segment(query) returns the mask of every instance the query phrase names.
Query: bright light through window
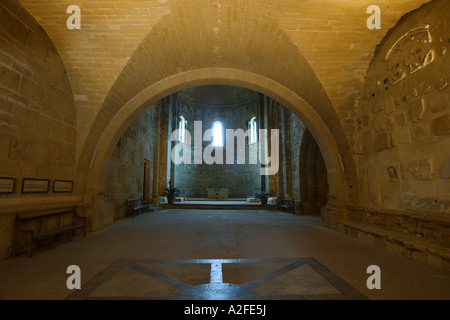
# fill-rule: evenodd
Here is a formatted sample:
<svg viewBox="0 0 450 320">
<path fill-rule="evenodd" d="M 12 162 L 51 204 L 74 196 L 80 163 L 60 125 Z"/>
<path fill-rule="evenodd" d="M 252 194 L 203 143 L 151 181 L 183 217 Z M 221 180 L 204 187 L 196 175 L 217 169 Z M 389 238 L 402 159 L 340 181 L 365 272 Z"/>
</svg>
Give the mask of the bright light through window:
<svg viewBox="0 0 450 320">
<path fill-rule="evenodd" d="M 249 122 L 249 143 L 256 143 L 257 141 L 257 128 L 256 117 L 252 117 Z"/>
<path fill-rule="evenodd" d="M 217 122 L 214 122 L 212 130 L 212 145 L 216 147 L 223 147 L 224 142 L 223 135 L 223 124 L 219 121 L 215 121 Z"/>
<path fill-rule="evenodd" d="M 178 134 L 179 142 L 186 143 L 186 121 L 184 117 L 182 116 L 180 116 L 179 124 L 178 129 L 179 129 Z"/>
</svg>

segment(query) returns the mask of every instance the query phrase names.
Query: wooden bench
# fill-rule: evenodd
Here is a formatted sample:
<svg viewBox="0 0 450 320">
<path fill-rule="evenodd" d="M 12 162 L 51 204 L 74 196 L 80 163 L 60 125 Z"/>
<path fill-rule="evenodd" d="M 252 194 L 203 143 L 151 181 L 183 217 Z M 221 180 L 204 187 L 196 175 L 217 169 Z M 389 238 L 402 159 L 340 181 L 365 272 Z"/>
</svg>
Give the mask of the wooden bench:
<svg viewBox="0 0 450 320">
<path fill-rule="evenodd" d="M 132 199 L 127 199 L 126 202 L 126 216 L 133 216 L 138 215 L 144 213 L 144 210 L 147 210 L 149 206 L 148 202 L 143 200 L 142 198 L 134 198 Z"/>
<path fill-rule="evenodd" d="M 85 237 L 86 233 L 86 217 L 77 217 L 75 208 L 71 208 L 58 211 L 53 211 L 44 213 L 36 214 L 25 213 L 16 215 L 15 225 L 16 229 L 16 233 L 15 242 L 13 250 L 13 255 L 15 256 L 20 253 L 20 250 L 27 248 L 30 258 L 36 243 L 38 248 L 44 240 L 50 241 L 52 248 L 56 238 L 61 235 L 64 234 L 68 235 L 68 241 L 70 241 L 76 229 L 81 229 Z"/>
<path fill-rule="evenodd" d="M 278 209 L 284 211 L 289 212 L 293 212 L 294 207 L 295 203 L 295 199 L 291 198 L 285 198 L 280 201 L 278 205 Z"/>
</svg>

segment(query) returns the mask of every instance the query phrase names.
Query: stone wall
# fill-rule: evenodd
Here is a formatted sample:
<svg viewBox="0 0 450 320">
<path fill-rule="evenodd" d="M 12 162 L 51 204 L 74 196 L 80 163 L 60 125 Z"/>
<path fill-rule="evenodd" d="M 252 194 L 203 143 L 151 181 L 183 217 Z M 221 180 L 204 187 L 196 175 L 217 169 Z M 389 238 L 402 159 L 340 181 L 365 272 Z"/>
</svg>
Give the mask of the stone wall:
<svg viewBox="0 0 450 320">
<path fill-rule="evenodd" d="M 301 198 L 301 178 L 300 174 L 301 170 L 300 164 L 301 150 L 301 146 L 306 128 L 305 126 L 296 115 L 289 111 L 289 120 L 291 123 L 290 128 L 291 134 L 290 132 L 291 154 L 292 152 L 291 158 L 292 176 L 297 178 L 292 179 L 292 194 L 299 202 Z"/>
<path fill-rule="evenodd" d="M 301 141 L 300 158 L 300 197 L 301 201 L 300 206 L 300 210 L 302 214 L 311 215 L 321 215 L 321 208 L 327 204 L 329 188 L 327 178 L 327 170 L 320 150 L 316 142 L 309 131 L 310 130 L 305 130 Z"/>
<path fill-rule="evenodd" d="M 14 214 L 23 210 L 36 210 L 41 206 L 51 207 L 56 204 L 73 205 L 76 201 L 72 193 L 54 193 L 52 187 L 55 180 L 75 180 L 73 176 L 76 146 L 77 122 L 71 86 L 63 63 L 56 48 L 40 25 L 17 3 L 3 0 L 0 4 L 0 177 L 15 178 L 15 187 L 12 193 L 0 193 L 2 205 L 0 209 L 0 259 L 7 257 L 13 240 L 14 224 L 13 225 Z M 24 178 L 49 179 L 49 191 L 44 193 L 22 193 L 22 182 Z"/>
<path fill-rule="evenodd" d="M 386 248 L 396 253 L 420 260 L 450 273 L 450 151 L 450 63 L 449 46 L 450 32 L 449 1 L 433 1 L 404 17 L 379 46 L 369 69 L 361 99 L 357 103 L 359 113 L 356 120 L 355 149 L 360 179 L 359 187 L 360 205 L 356 207 L 349 207 L 349 221 L 344 223 L 344 232 Z"/>
<path fill-rule="evenodd" d="M 363 92 L 364 96 L 359 102 L 359 115 L 357 119 L 356 151 L 361 180 L 360 186 L 361 202 L 368 206 L 395 209 L 407 209 L 431 212 L 450 213 L 450 181 L 449 177 L 450 149 L 450 82 L 449 27 L 450 20 L 447 13 L 450 8 L 450 3 L 443 1 L 436 1 L 411 14 L 401 22 L 382 43 L 370 67 Z"/>
<path fill-rule="evenodd" d="M 297 116 L 273 99 L 254 93 L 250 95 L 247 89 L 233 87 L 233 91 L 227 99 L 227 105 L 213 104 L 200 104 L 191 97 L 181 93 L 174 100 L 172 115 L 172 128 L 177 127 L 177 119 L 181 115 L 188 120 L 188 130 L 191 135 L 191 164 L 184 164 L 172 165 L 172 180 L 177 187 L 181 189 L 183 196 L 198 198 L 206 198 L 206 188 L 228 188 L 230 198 L 244 198 L 253 195 L 256 188 L 262 185 L 274 192 L 280 199 L 287 198 L 295 198 L 295 213 L 320 215 L 320 209 L 327 201 L 328 186 L 327 181 L 327 171 L 320 150 L 309 132 L 308 139 L 304 139 L 306 127 Z M 203 133 L 212 126 L 213 122 L 217 120 L 222 121 L 226 128 L 247 130 L 250 114 L 258 117 L 258 128 L 273 129 L 279 129 L 279 170 L 276 175 L 260 176 L 260 164 L 254 165 L 248 164 L 249 149 L 246 144 L 246 165 L 194 164 L 194 121 L 201 121 Z M 208 87 L 202 90 L 202 100 L 211 101 L 218 98 L 208 93 Z M 210 141 L 203 141 L 202 151 L 209 145 Z M 250 102 L 237 105 L 243 99 Z M 268 155 L 272 155 L 271 149 Z"/>
<path fill-rule="evenodd" d="M 179 116 L 183 115 L 187 120 L 187 129 L 191 135 L 191 145 L 186 147 L 191 149 L 191 164 L 180 163 L 173 167 L 173 184 L 181 190 L 183 196 L 197 198 L 207 198 L 207 188 L 229 188 L 229 198 L 245 198 L 254 194 L 256 188 L 261 186 L 260 164 L 250 164 L 249 159 L 249 147 L 246 138 L 245 155 L 245 164 L 238 164 L 236 159 L 238 142 L 234 142 L 234 164 L 226 164 L 227 142 L 225 136 L 222 160 L 223 164 L 214 163 L 208 165 L 203 159 L 202 164 L 194 164 L 194 121 L 201 121 L 202 131 L 202 137 L 206 130 L 211 129 L 215 121 L 222 121 L 225 130 L 230 129 L 234 130 L 242 129 L 245 133 L 248 129 L 248 121 L 251 115 L 258 115 L 259 95 L 253 93 L 252 99 L 243 103 L 239 96 L 247 90 L 240 88 L 235 88 L 235 96 L 229 98 L 231 104 L 199 104 L 194 101 L 188 100 L 181 94 L 173 118 L 175 125 Z M 202 148 L 203 153 L 211 141 L 203 141 Z M 258 127 L 262 124 L 258 120 Z M 247 95 L 244 100 L 249 100 Z"/>
<path fill-rule="evenodd" d="M 145 198 L 148 199 L 152 197 L 153 189 L 153 174 L 155 151 L 155 136 L 158 140 L 158 119 L 159 105 L 154 105 L 139 116 L 130 126 L 121 138 L 116 147 L 113 154 L 108 168 L 107 185 L 107 194 L 108 200 L 114 205 L 114 219 L 116 220 L 125 216 L 125 200 L 133 198 L 144 197 L 144 160 L 149 161 L 149 173 Z"/>
<path fill-rule="evenodd" d="M 309 131 L 298 117 L 277 102 L 269 99 L 268 104 L 270 107 L 272 126 L 276 126 L 280 131 L 280 172 L 274 177 L 270 177 L 271 188 L 274 188 L 280 199 L 285 198 L 293 198 L 295 201 L 295 208 L 294 213 L 298 214 L 313 215 L 320 215 L 321 208 L 327 204 L 329 188 L 327 178 L 327 170 L 320 150 L 316 142 Z"/>
<path fill-rule="evenodd" d="M 44 31 L 24 9 L 12 7 L 6 7 L 0 4 L 0 44 L 0 159 L 2 164 L 0 168 L 0 176 L 10 176 L 19 179 L 15 192 L 7 197 L 24 197 L 20 192 L 20 178 L 32 178 L 72 180 L 73 176 L 76 134 L 76 117 L 70 83 L 66 75 L 65 69 L 56 49 Z"/>
</svg>

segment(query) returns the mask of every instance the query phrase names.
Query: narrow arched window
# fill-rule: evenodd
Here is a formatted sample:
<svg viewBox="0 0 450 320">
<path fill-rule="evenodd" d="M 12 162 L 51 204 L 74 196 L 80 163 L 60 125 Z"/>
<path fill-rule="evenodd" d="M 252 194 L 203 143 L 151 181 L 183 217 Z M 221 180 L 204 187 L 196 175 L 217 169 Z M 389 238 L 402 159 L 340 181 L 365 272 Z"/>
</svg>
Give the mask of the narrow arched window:
<svg viewBox="0 0 450 320">
<path fill-rule="evenodd" d="M 224 143 L 224 128 L 222 122 L 218 121 L 215 121 L 213 124 L 212 131 L 212 145 L 215 147 L 223 147 Z"/>
<path fill-rule="evenodd" d="M 256 117 L 254 116 L 249 120 L 248 125 L 248 129 L 249 135 L 248 133 L 249 138 L 249 142 L 250 144 L 258 142 L 257 141 L 257 126 Z"/>
<path fill-rule="evenodd" d="M 179 118 L 178 129 L 178 141 L 182 143 L 186 143 L 186 132 L 187 122 L 184 116 L 180 116 Z"/>
</svg>

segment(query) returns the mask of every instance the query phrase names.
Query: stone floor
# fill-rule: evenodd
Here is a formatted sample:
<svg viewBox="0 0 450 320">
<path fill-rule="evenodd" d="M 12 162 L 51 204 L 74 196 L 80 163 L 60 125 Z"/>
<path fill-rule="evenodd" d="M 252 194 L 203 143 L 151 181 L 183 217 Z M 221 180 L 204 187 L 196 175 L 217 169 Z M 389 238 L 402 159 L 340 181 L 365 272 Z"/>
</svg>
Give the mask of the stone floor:
<svg viewBox="0 0 450 320">
<path fill-rule="evenodd" d="M 85 299 L 112 300 L 117 299 L 210 300 L 262 300 L 343 299 L 406 300 L 450 299 L 450 277 L 443 274 L 420 262 L 401 257 L 323 227 L 318 217 L 296 216 L 285 212 L 257 210 L 185 210 L 173 209 L 153 212 L 122 220 L 109 227 L 85 236 L 77 236 L 70 242 L 61 241 L 53 249 L 47 248 L 38 249 L 31 259 L 25 255 L 0 262 L 0 300 L 48 299 L 52 300 Z M 66 273 L 69 265 L 78 265 L 81 271 L 81 290 L 68 290 L 66 283 L 70 275 Z M 366 269 L 371 265 L 378 265 L 381 271 L 381 289 L 368 289 L 366 283 L 369 276 Z"/>
</svg>

